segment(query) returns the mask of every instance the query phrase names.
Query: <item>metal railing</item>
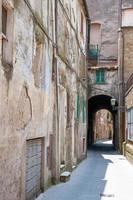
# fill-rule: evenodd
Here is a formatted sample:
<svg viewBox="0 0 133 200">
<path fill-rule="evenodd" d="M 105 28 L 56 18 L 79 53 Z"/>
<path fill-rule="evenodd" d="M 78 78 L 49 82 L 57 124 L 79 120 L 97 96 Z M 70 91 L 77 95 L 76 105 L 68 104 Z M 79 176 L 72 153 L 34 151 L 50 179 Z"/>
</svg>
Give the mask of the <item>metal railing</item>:
<svg viewBox="0 0 133 200">
<path fill-rule="evenodd" d="M 92 60 L 98 60 L 98 59 L 99 52 L 98 45 L 90 45 L 89 48 L 89 59 Z"/>
</svg>

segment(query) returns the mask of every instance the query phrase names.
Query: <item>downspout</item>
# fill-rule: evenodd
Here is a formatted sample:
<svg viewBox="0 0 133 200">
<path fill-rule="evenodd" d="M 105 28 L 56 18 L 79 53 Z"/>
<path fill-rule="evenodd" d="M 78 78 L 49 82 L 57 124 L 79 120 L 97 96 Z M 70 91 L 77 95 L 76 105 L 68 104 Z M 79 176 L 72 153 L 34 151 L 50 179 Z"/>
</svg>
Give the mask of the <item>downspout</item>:
<svg viewBox="0 0 133 200">
<path fill-rule="evenodd" d="M 1 66 L 2 52 L 2 1 L 0 1 L 0 66 Z"/>
<path fill-rule="evenodd" d="M 120 0 L 120 21 L 119 38 L 119 72 L 118 70 L 119 76 L 119 111 L 118 109 L 119 117 L 119 148 L 121 153 L 122 151 L 122 147 L 123 143 L 125 140 L 125 103 L 124 98 L 125 92 L 124 75 L 124 55 L 125 57 L 124 52 L 124 34 L 122 28 L 122 0 Z"/>
<path fill-rule="evenodd" d="M 54 143 L 55 147 L 53 147 L 54 149 L 52 152 L 54 157 L 52 163 L 54 160 L 54 163 L 52 165 L 52 183 L 55 184 L 59 182 L 60 174 L 60 161 L 59 157 L 60 159 L 59 152 L 59 111 L 58 104 L 59 106 L 58 97 L 58 75 L 57 58 L 56 59 L 57 52 L 57 46 L 53 48 L 54 54 L 54 59 L 53 57 L 54 61 L 53 63 L 55 70 L 54 82 L 55 84 L 55 98 L 56 98 L 55 102 L 56 108 L 54 110 L 56 113 L 54 115 L 56 123 L 55 127 L 55 131 L 54 129 L 52 130 L 56 132 L 54 134 Z M 57 45 L 57 17 L 58 13 L 57 8 L 58 0 L 55 0 L 55 42 Z"/>
<path fill-rule="evenodd" d="M 89 118 L 88 115 L 89 117 L 88 108 L 88 95 L 89 97 L 88 90 L 88 54 L 89 50 L 90 36 L 90 21 L 89 17 L 86 17 L 86 84 L 87 88 L 86 93 L 86 131 L 87 129 L 86 134 L 87 134 L 86 139 L 86 156 L 87 158 L 88 143 L 88 127 L 89 123 L 88 125 Z"/>
</svg>

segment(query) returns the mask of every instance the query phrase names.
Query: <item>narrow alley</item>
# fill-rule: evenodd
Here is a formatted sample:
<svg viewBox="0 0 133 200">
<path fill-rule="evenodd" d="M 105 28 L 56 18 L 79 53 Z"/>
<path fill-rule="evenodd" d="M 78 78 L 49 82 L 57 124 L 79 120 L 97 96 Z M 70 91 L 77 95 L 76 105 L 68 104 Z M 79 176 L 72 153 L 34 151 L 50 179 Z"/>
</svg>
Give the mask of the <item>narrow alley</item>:
<svg viewBox="0 0 133 200">
<path fill-rule="evenodd" d="M 121 200 L 133 200 L 133 0 L 0 0 L 0 200 Z"/>
<path fill-rule="evenodd" d="M 114 150 L 112 144 L 108 143 L 98 143 L 93 146 L 93 149 L 88 152 L 88 156 L 86 160 L 81 163 L 78 168 L 73 171 L 69 182 L 65 183 L 58 184 L 57 186 L 54 186 L 48 190 L 43 194 L 36 200 L 109 200 L 133 200 L 133 168 L 129 163 L 124 156 L 120 155 L 117 151 Z"/>
</svg>

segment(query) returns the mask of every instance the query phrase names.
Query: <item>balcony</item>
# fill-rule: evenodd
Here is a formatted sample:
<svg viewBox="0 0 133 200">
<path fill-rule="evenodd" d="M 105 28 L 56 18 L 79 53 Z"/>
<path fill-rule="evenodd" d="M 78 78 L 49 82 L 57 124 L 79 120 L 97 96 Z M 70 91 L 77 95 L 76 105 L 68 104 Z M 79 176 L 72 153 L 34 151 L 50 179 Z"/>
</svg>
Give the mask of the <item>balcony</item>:
<svg viewBox="0 0 133 200">
<path fill-rule="evenodd" d="M 92 65 L 96 65 L 98 60 L 99 52 L 98 45 L 90 45 L 89 48 L 89 56 L 88 54 L 89 59 L 89 63 Z"/>
</svg>

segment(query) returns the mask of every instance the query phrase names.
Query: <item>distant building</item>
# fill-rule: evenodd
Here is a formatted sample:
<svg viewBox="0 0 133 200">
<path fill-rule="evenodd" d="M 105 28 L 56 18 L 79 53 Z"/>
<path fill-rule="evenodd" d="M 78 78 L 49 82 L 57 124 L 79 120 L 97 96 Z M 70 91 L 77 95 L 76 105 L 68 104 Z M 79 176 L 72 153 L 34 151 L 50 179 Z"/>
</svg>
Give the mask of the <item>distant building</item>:
<svg viewBox="0 0 133 200">
<path fill-rule="evenodd" d="M 115 98 L 118 105 L 118 39 L 119 17 L 119 11 L 120 7 L 119 5 L 119 1 L 109 0 L 104 1 L 98 0 L 87 0 L 89 8 L 90 18 L 91 22 L 90 27 L 91 31 L 90 32 L 90 45 L 88 55 L 89 55 L 88 68 L 88 104 L 89 124 L 88 139 L 90 144 L 94 142 L 94 125 L 93 120 L 95 117 L 95 112 L 101 109 L 106 109 L 112 113 L 114 122 L 113 125 L 114 131 L 113 142 L 118 149 L 119 138 L 118 135 L 118 126 L 117 121 L 118 115 L 117 110 L 113 110 L 111 106 L 111 98 Z"/>
<path fill-rule="evenodd" d="M 104 110 L 100 110 L 96 113 L 94 121 L 94 142 L 96 142 L 100 140 L 112 140 L 113 138 L 113 124 L 112 115 L 109 111 L 102 109 Z"/>
</svg>

